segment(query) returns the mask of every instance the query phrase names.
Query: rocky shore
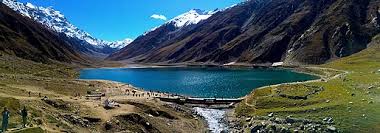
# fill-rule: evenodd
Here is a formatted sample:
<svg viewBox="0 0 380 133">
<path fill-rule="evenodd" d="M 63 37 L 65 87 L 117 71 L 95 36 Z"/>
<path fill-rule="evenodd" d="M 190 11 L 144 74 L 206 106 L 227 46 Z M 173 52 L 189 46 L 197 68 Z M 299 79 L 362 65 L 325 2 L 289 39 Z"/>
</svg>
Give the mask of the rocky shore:
<svg viewBox="0 0 380 133">
<path fill-rule="evenodd" d="M 267 116 L 244 117 L 240 117 L 233 119 L 229 119 L 230 127 L 229 131 L 234 133 L 245 132 L 256 132 L 265 133 L 269 132 L 270 133 L 274 132 L 279 133 L 302 132 L 309 132 L 313 133 L 316 132 L 320 133 L 321 132 L 329 133 L 340 132 L 334 125 L 334 119 L 331 117 L 327 117 L 322 120 L 318 121 L 314 120 L 300 118 L 296 118 L 291 116 L 287 116 L 286 118 L 277 117 L 272 112 Z M 245 120 L 244 124 L 241 123 L 242 120 Z"/>
</svg>

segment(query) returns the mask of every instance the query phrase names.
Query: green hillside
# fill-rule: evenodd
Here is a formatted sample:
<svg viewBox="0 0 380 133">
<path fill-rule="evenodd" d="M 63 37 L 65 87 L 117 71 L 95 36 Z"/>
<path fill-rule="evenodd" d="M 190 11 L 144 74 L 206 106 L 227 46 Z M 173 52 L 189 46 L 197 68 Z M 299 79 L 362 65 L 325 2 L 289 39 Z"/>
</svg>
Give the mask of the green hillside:
<svg viewBox="0 0 380 133">
<path fill-rule="evenodd" d="M 244 117 L 263 116 L 273 113 L 275 117 L 283 118 L 290 116 L 296 118 L 300 118 L 321 121 L 328 116 L 334 119 L 334 125 L 339 131 L 348 132 L 376 132 L 380 131 L 380 72 L 380 48 L 379 37 L 375 37 L 370 45 L 368 49 L 354 55 L 319 66 L 307 67 L 304 69 L 311 73 L 322 74 L 323 81 L 298 84 L 274 86 L 257 90 L 248 96 L 246 101 L 240 104 L 236 111 L 238 116 Z M 335 69 L 337 73 L 331 72 Z M 331 69 L 321 69 L 323 68 L 331 68 Z M 301 99 L 305 97 L 307 99 Z"/>
</svg>

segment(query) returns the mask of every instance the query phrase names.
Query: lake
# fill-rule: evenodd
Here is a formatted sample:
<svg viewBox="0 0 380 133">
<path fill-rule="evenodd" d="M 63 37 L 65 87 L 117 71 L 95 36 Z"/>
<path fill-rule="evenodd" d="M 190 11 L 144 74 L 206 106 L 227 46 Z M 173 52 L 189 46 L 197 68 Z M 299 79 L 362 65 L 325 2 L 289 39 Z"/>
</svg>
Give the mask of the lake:
<svg viewBox="0 0 380 133">
<path fill-rule="evenodd" d="M 238 98 L 249 94 L 253 89 L 269 85 L 284 83 L 317 79 L 318 77 L 306 74 L 294 72 L 290 70 L 284 69 L 254 68 L 256 69 L 244 68 L 235 69 L 225 68 L 202 68 L 184 67 L 182 68 L 172 67 L 166 68 L 110 68 L 88 69 L 84 69 L 80 71 L 80 79 L 93 79 L 108 80 L 127 83 L 145 90 L 150 90 L 154 91 L 167 92 L 174 94 L 178 94 L 195 97 L 207 97 L 230 98 Z"/>
</svg>

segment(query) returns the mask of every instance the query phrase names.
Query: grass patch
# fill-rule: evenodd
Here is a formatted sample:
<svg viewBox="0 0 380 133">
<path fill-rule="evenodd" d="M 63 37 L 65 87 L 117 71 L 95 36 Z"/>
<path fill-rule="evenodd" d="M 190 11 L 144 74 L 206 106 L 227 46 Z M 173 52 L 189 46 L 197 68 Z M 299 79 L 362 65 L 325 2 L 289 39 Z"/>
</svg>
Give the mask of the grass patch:
<svg viewBox="0 0 380 133">
<path fill-rule="evenodd" d="M 336 125 L 341 132 L 379 132 L 380 118 L 380 69 L 380 47 L 377 43 L 369 48 L 357 54 L 316 67 L 330 68 L 349 72 L 326 82 L 307 83 L 294 85 L 284 85 L 276 87 L 270 87 L 259 90 L 255 90 L 252 94 L 247 97 L 247 102 L 240 103 L 235 111 L 240 116 L 262 116 L 273 112 L 279 117 L 285 117 L 291 115 L 294 117 L 305 118 L 315 120 L 321 120 L 326 117 L 333 117 Z M 314 69 L 301 69 L 303 72 L 314 73 L 318 75 L 324 75 L 326 78 L 343 72 L 326 69 L 320 69 L 312 67 Z M 312 93 L 318 88 L 323 88 L 316 93 Z M 308 98 L 293 98 L 296 97 L 306 97 Z"/>
</svg>

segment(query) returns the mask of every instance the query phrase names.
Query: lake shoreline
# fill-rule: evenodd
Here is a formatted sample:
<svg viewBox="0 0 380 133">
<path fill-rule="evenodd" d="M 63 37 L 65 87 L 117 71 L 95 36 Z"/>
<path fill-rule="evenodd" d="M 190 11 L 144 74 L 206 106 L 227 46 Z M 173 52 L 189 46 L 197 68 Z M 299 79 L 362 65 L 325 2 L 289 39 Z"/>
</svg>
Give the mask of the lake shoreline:
<svg viewBox="0 0 380 133">
<path fill-rule="evenodd" d="M 234 69 L 253 69 L 257 68 L 262 69 L 271 69 L 284 70 L 288 70 L 295 73 L 302 74 L 310 75 L 315 77 L 315 79 L 303 81 L 291 82 L 277 84 L 261 86 L 261 87 L 252 88 L 252 91 L 245 95 L 240 97 L 234 97 L 236 98 L 240 98 L 244 99 L 247 96 L 251 94 L 254 90 L 262 88 L 267 88 L 267 87 L 283 85 L 290 84 L 296 84 L 301 83 L 314 82 L 323 81 L 324 79 L 324 75 L 319 74 L 311 72 L 307 72 L 303 70 L 310 68 L 309 66 L 279 66 L 275 67 L 267 65 L 244 64 L 228 65 L 215 65 L 187 64 L 128 64 L 128 65 L 121 67 L 97 67 L 81 68 L 80 70 L 104 69 L 124 69 L 122 68 L 129 69 L 127 68 L 133 69 L 154 68 L 213 68 Z M 136 88 L 138 88 L 142 90 L 148 91 L 150 90 L 145 90 L 144 87 L 136 86 Z M 187 97 L 191 97 L 193 96 L 187 95 L 182 95 L 181 93 L 182 96 Z M 89 79 L 92 80 L 107 80 L 105 79 Z M 203 98 L 215 98 L 213 97 L 200 97 Z M 135 85 L 130 83 L 129 83 L 125 82 L 126 84 Z M 87 79 L 79 79 L 82 80 L 89 80 Z M 113 81 L 116 82 L 121 82 L 119 81 Z M 113 80 L 109 80 L 107 81 L 111 81 Z M 314 67 L 317 68 L 319 67 Z"/>
<path fill-rule="evenodd" d="M 315 73 L 312 73 L 299 70 L 302 69 L 306 69 L 306 67 L 302 67 L 294 68 L 290 69 L 289 67 L 262 67 L 270 69 L 272 68 L 279 69 L 289 69 L 293 72 L 306 74 L 316 76 L 319 78 L 314 80 L 310 80 L 299 82 L 293 82 L 278 84 L 260 87 L 254 89 L 253 88 L 251 92 L 240 98 L 245 99 L 241 102 L 244 102 L 246 97 L 248 96 L 256 90 L 258 89 L 262 89 L 273 86 L 277 86 L 285 84 L 298 84 L 310 82 L 318 82 L 322 81 L 323 77 L 323 75 L 319 75 Z M 235 127 L 232 126 L 237 124 L 235 123 L 228 124 L 229 121 L 230 122 L 234 119 L 238 119 L 230 113 L 235 111 L 234 110 L 236 107 L 236 105 L 232 107 L 234 108 L 227 107 L 223 108 L 217 108 L 217 110 L 222 110 L 226 111 L 225 117 L 222 117 L 224 118 L 217 123 L 220 123 L 226 125 L 227 131 Z M 169 66 L 137 66 L 139 67 L 133 66 L 135 67 L 120 67 L 123 68 L 165 68 Z M 215 108 L 204 106 L 194 106 L 193 109 L 195 109 L 195 107 L 199 107 L 207 109 L 215 109 Z M 168 67 L 171 67 L 169 68 L 184 67 L 189 67 L 187 66 L 183 66 L 173 65 Z M 135 88 L 141 91 L 149 91 L 137 87 L 133 87 Z M 116 67 L 106 67 L 104 68 L 100 68 L 103 69 L 113 69 Z M 251 67 L 238 67 L 234 66 L 233 68 L 253 68 Z M 222 68 L 232 68 L 229 66 L 222 66 Z M 205 118 L 202 119 L 209 124 L 210 124 Z M 122 83 L 122 82 L 111 81 L 111 82 Z M 193 65 L 190 67 L 200 67 L 198 66 L 193 66 Z M 86 68 L 89 69 L 97 69 L 95 68 Z M 182 95 L 178 95 L 180 96 L 187 97 L 183 95 Z M 204 67 L 208 67 L 206 66 L 201 66 Z M 106 81 L 110 81 L 108 80 L 103 80 Z M 133 84 L 128 84 L 131 85 L 133 86 Z M 125 83 L 123 84 L 127 84 L 129 83 Z M 202 116 L 200 115 L 198 114 L 198 116 Z M 171 94 L 170 92 L 169 95 Z"/>
</svg>

